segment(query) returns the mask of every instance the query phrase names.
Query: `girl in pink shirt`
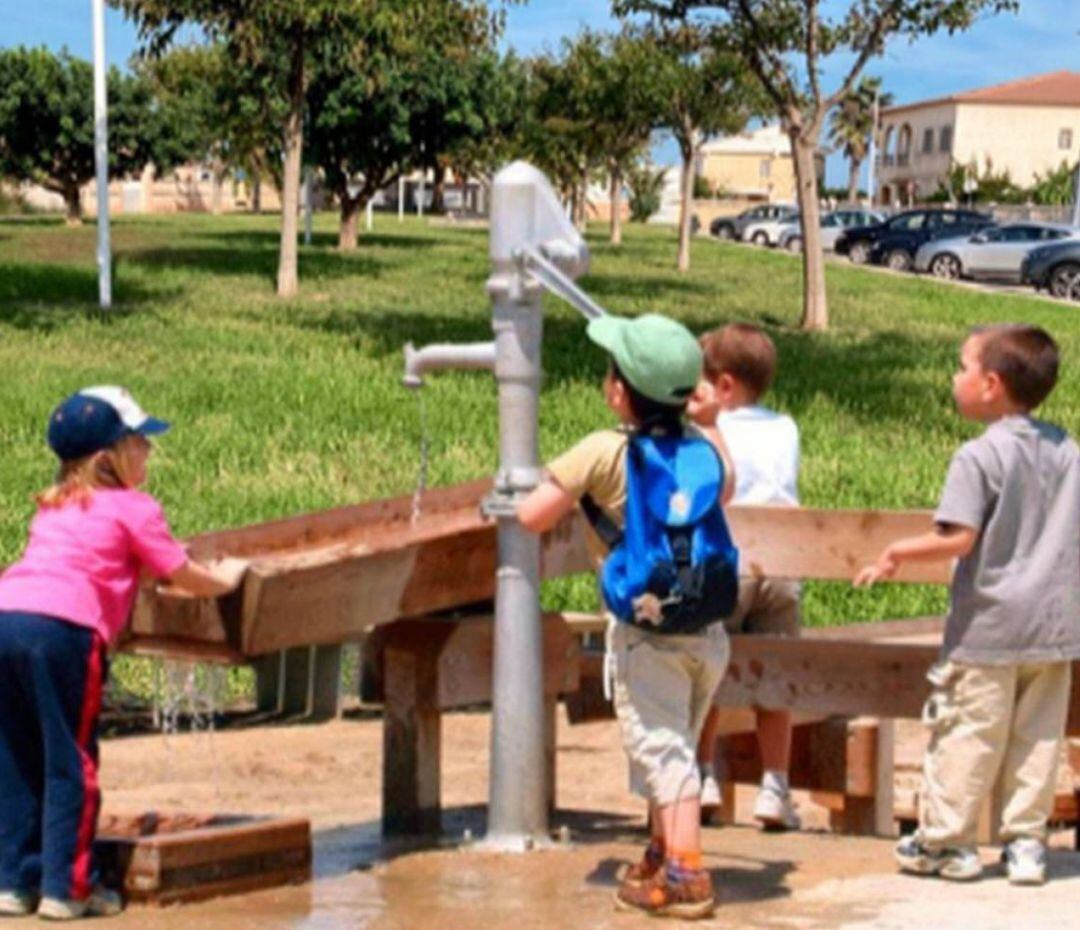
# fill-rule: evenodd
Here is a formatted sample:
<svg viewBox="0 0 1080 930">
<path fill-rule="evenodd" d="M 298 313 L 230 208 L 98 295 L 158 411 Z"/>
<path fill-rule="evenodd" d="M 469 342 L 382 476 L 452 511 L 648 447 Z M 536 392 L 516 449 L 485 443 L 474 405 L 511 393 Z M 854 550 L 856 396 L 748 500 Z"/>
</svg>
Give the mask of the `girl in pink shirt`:
<svg viewBox="0 0 1080 930">
<path fill-rule="evenodd" d="M 166 432 L 168 423 L 146 415 L 127 391 L 116 387 L 86 388 L 64 401 L 49 418 L 48 443 L 61 462 L 55 483 L 40 495 L 23 556 L 0 577 L 0 809 L 0 915 L 22 915 L 34 912 L 53 920 L 119 913 L 120 897 L 96 885 L 91 853 L 99 807 L 97 730 L 109 646 L 115 643 L 130 614 L 141 571 L 202 596 L 217 596 L 238 587 L 246 563 L 226 559 L 209 568 L 192 561 L 171 534 L 159 503 L 137 488 L 145 482 L 151 435 Z"/>
</svg>

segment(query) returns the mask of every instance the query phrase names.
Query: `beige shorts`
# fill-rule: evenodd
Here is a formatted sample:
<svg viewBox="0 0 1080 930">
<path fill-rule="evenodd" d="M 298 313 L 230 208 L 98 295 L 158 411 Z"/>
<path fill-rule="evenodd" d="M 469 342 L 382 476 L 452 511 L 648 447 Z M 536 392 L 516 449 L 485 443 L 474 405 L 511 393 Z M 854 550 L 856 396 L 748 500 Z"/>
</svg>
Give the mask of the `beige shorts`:
<svg viewBox="0 0 1080 930">
<path fill-rule="evenodd" d="M 723 621 L 728 634 L 750 634 L 784 636 L 798 636 L 801 628 L 800 609 L 801 585 L 796 581 L 783 579 L 759 578 L 741 575 L 738 601 L 734 613 Z"/>
<path fill-rule="evenodd" d="M 696 752 L 697 743 L 711 699 L 724 674 L 730 655 L 730 643 L 722 624 L 713 624 L 700 634 L 685 636 L 657 635 L 623 623 L 608 622 L 607 646 L 614 663 L 613 699 L 624 747 L 630 762 L 630 790 L 662 807 L 701 794 Z"/>
</svg>

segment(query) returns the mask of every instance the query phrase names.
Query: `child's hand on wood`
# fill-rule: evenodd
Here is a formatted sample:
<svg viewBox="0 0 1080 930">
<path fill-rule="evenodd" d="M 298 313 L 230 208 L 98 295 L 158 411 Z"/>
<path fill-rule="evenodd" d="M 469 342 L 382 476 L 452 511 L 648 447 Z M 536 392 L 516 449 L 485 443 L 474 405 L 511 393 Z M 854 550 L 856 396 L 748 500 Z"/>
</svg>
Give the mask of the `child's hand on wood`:
<svg viewBox="0 0 1080 930">
<path fill-rule="evenodd" d="M 895 575 L 899 565 L 890 547 L 886 549 L 874 564 L 865 567 L 857 573 L 853 581 L 853 586 L 857 588 L 869 587 L 878 581 L 891 578 Z"/>
</svg>

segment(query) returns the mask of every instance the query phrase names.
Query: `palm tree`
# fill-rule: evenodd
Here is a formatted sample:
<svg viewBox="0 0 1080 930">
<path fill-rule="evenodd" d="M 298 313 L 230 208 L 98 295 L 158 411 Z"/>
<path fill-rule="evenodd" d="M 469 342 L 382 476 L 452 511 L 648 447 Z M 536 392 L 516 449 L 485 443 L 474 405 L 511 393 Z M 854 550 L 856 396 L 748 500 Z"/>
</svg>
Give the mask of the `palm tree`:
<svg viewBox="0 0 1080 930">
<path fill-rule="evenodd" d="M 879 107 L 891 105 L 893 98 L 891 94 L 880 92 L 881 78 L 866 76 L 844 97 L 831 113 L 829 131 L 830 142 L 835 149 L 841 149 L 850 163 L 848 189 L 848 200 L 854 202 L 858 195 L 860 168 L 867 155 L 871 135 L 875 130 L 875 96 Z"/>
</svg>

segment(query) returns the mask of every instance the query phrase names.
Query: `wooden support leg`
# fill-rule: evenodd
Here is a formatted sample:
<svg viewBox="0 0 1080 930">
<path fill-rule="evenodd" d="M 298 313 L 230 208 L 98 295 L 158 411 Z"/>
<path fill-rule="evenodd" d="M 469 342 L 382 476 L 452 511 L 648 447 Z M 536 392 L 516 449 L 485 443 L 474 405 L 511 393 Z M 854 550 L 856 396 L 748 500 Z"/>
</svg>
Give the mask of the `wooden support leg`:
<svg viewBox="0 0 1080 930">
<path fill-rule="evenodd" d="M 280 711 L 288 715 L 316 719 L 328 719 L 338 715 L 340 708 L 340 679 L 342 646 L 305 646 L 290 649 L 285 652 L 283 662 Z"/>
<path fill-rule="evenodd" d="M 556 776 L 557 752 L 557 718 L 558 696 L 554 694 L 544 696 L 544 751 L 546 786 L 549 814 L 554 814 L 557 806 L 556 790 L 557 786 Z"/>
<path fill-rule="evenodd" d="M 258 658 L 254 664 L 256 679 L 256 707 L 260 713 L 277 714 L 282 711 L 284 698 L 283 691 L 284 678 L 283 671 L 285 652 L 275 652 Z"/>
<path fill-rule="evenodd" d="M 734 782 L 724 780 L 720 782 L 720 810 L 714 817 L 712 823 L 716 825 L 733 825 L 736 821 L 736 786 Z"/>
<path fill-rule="evenodd" d="M 441 827 L 440 786 L 441 714 L 438 704 L 439 656 L 446 637 L 454 627 L 443 623 L 440 629 L 430 629 L 432 623 L 403 624 L 399 633 L 388 637 L 383 659 L 385 701 L 383 731 L 382 828 L 385 835 L 437 833 Z"/>
<path fill-rule="evenodd" d="M 832 824 L 843 833 L 862 835 L 893 836 L 896 832 L 893 812 L 894 804 L 894 762 L 895 728 L 892 719 L 857 718 L 847 723 L 846 789 L 843 800 L 843 809 L 831 815 Z"/>
</svg>

